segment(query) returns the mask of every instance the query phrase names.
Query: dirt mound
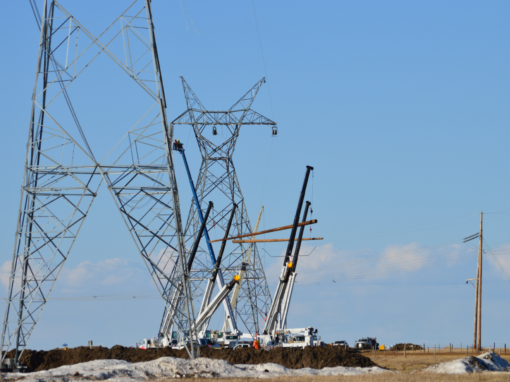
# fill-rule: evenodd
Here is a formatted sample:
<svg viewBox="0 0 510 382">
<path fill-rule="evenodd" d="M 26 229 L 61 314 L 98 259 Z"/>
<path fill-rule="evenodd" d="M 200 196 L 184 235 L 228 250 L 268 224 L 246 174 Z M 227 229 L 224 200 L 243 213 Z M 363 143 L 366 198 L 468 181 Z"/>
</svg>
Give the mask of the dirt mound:
<svg viewBox="0 0 510 382">
<path fill-rule="evenodd" d="M 403 351 L 405 346 L 406 350 L 423 350 L 423 347 L 419 345 L 410 343 L 403 344 L 405 343 L 400 343 L 395 345 L 389 350 L 396 351 Z"/>
<path fill-rule="evenodd" d="M 327 347 L 285 348 L 278 348 L 267 351 L 261 349 L 257 350 L 253 348 L 242 348 L 234 350 L 228 349 L 213 349 L 205 347 L 200 349 L 201 357 L 226 360 L 233 364 L 246 364 L 275 363 L 293 369 L 308 367 L 318 369 L 339 366 L 364 367 L 378 366 L 376 364 L 356 351 L 335 347 L 325 346 Z M 135 348 L 128 348 L 117 345 L 111 348 L 99 347 L 79 347 L 66 350 L 56 349 L 48 351 L 39 351 L 25 350 L 21 358 L 21 362 L 28 367 L 29 371 L 38 371 L 100 359 L 114 359 L 123 360 L 134 363 L 153 360 L 166 356 L 181 358 L 188 358 L 186 350 L 160 349 L 152 349 L 146 350 Z M 6 357 L 12 358 L 14 354 L 12 350 Z"/>
</svg>

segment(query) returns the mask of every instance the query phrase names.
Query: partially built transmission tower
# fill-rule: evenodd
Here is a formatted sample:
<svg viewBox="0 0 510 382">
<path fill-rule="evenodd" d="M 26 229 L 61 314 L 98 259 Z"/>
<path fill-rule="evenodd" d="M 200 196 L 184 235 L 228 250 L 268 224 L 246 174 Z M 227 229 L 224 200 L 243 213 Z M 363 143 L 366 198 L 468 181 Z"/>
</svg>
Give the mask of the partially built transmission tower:
<svg viewBox="0 0 510 382">
<path fill-rule="evenodd" d="M 100 187 L 104 179 L 166 305 L 170 303 L 169 290 L 182 289 L 176 313 L 177 333 L 191 339 L 188 349 L 191 357 L 196 356 L 192 341 L 196 338 L 189 330 L 194 320 L 182 224 L 171 147 L 172 136 L 167 124 L 166 101 L 158 55 L 150 0 L 136 0 L 99 36 L 94 35 L 56 0 L 44 0 L 42 15 L 36 17 L 41 30 L 22 190 L 2 336 L 2 362 L 8 349 L 15 348 L 15 367 L 33 331 Z M 144 94 L 142 110 L 133 123 L 123 128 L 124 137 L 103 160 L 97 160 L 85 136 L 85 129 L 89 134 L 92 129 L 82 127 L 70 96 L 78 81 L 100 55 L 109 57 Z M 100 120 L 95 132 L 99 141 L 103 134 L 113 134 Z M 98 89 L 84 88 L 88 97 L 93 96 Z M 82 108 L 88 113 L 95 111 Z"/>
<path fill-rule="evenodd" d="M 187 110 L 173 121 L 171 125 L 188 125 L 192 126 L 202 157 L 201 165 L 196 184 L 197 193 L 201 207 L 205 211 L 208 201 L 214 201 L 214 210 L 208 219 L 208 230 L 217 238 L 223 237 L 234 202 L 238 206 L 230 233 L 230 237 L 253 232 L 246 205 L 236 173 L 233 156 L 241 127 L 247 125 L 266 125 L 271 127 L 276 136 L 276 123 L 251 109 L 256 96 L 265 79 L 260 80 L 229 109 L 225 111 L 210 111 L 205 108 L 185 80 L 181 77 L 187 106 Z M 256 244 L 233 244 L 228 241 L 228 248 L 223 258 L 221 268 L 227 280 L 239 273 L 244 262 L 247 266 L 246 273 L 238 294 L 233 292 L 232 308 L 235 312 L 238 326 L 242 328 L 241 322 L 248 332 L 253 335 L 259 332 L 260 324 L 268 312 L 271 302 L 271 298 L 260 256 Z M 205 243 L 196 257 L 190 276 L 194 301 L 198 304 L 213 269 Z M 195 240 L 201 224 L 194 202 L 192 203 L 185 229 L 185 235 L 189 248 Z"/>
</svg>

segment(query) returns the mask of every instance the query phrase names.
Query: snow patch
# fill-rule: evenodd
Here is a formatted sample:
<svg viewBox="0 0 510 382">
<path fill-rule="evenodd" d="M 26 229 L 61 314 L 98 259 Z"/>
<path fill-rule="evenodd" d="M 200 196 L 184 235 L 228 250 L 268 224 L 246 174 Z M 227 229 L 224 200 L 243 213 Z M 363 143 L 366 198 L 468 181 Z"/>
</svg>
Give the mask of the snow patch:
<svg viewBox="0 0 510 382">
<path fill-rule="evenodd" d="M 462 374 L 480 372 L 489 371 L 510 372 L 510 363 L 494 353 L 490 352 L 491 353 L 485 353 L 477 357 L 468 357 L 427 367 L 422 371 L 429 372 L 451 374 Z"/>
<path fill-rule="evenodd" d="M 4 379 L 11 380 L 18 379 L 24 382 L 66 382 L 75 377 L 91 379 L 128 382 L 126 381 L 145 381 L 149 379 L 194 377 L 211 378 L 219 377 L 224 378 L 269 378 L 281 376 L 294 376 L 317 375 L 321 376 L 354 375 L 389 372 L 379 367 L 360 368 L 356 367 L 330 367 L 319 370 L 310 368 L 296 369 L 288 369 L 280 365 L 272 363 L 253 365 L 233 365 L 227 361 L 214 359 L 202 358 L 191 360 L 168 357 L 163 357 L 156 360 L 145 362 L 135 363 L 119 360 L 97 360 L 74 365 L 69 365 L 49 370 L 25 374 L 18 373 L 0 374 Z"/>
</svg>

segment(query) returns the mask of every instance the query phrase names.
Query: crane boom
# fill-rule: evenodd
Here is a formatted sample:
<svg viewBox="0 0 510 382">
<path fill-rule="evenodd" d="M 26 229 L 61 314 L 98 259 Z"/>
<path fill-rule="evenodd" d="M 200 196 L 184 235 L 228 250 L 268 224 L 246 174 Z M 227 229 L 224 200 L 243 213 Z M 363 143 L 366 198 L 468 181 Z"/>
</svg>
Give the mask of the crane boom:
<svg viewBox="0 0 510 382">
<path fill-rule="evenodd" d="M 243 282 L 246 271 L 242 270 L 240 273 L 240 278 L 239 283 L 235 285 L 232 295 L 231 300 L 231 305 L 234 310 L 236 306 L 241 286 Z M 247 265 L 250 261 L 253 245 L 250 245 L 243 260 L 243 264 Z M 264 208 L 264 206 L 262 206 L 257 219 L 253 233 L 257 232 Z M 229 331 L 229 325 L 228 320 L 226 320 L 223 327 L 223 331 Z M 252 239 L 253 239 L 255 235 L 252 235 Z"/>
<path fill-rule="evenodd" d="M 187 173 L 199 219 L 202 224 L 204 219 L 196 191 L 186 158 L 184 149 L 181 144 L 177 145 L 174 145 L 174 149 L 181 153 L 185 167 Z M 223 299 L 223 304 L 225 309 L 225 313 L 230 321 L 231 326 L 233 331 L 239 332 L 233 311 L 229 299 Z M 217 260 L 216 259 L 207 228 L 204 231 L 204 233 L 211 261 L 214 267 L 216 267 Z M 215 276 L 216 279 L 221 290 L 225 285 L 222 273 L 220 269 L 218 269 Z"/>
<path fill-rule="evenodd" d="M 282 308 L 278 325 L 278 329 L 285 329 L 287 325 L 287 318 L 291 299 L 295 281 L 297 273 L 295 272 L 299 256 L 300 249 L 303 237 L 304 231 L 304 227 L 302 225 L 299 233 L 298 242 L 295 249 L 292 261 L 292 265 L 290 271 L 291 273 L 287 287 L 285 291 L 282 303 Z M 307 214 L 311 203 L 307 201 L 304 213 L 303 220 L 304 221 L 306 220 Z"/>
<path fill-rule="evenodd" d="M 181 301 L 182 294 L 182 283 L 179 283 L 172 296 L 170 305 L 168 306 L 167 311 L 160 329 L 159 338 L 163 337 L 169 333 L 172 329 L 174 322 L 175 313 Z M 206 228 L 206 223 L 214 203 L 209 202 L 208 208 L 203 222 L 202 223 L 198 233 L 197 238 L 191 251 L 189 257 L 187 266 L 188 268 L 188 272 L 190 272 L 196 253 L 198 249 L 199 243 Z"/>
<path fill-rule="evenodd" d="M 293 266 L 291 259 L 292 252 L 300 215 L 310 172 L 314 168 L 310 166 L 307 166 L 304 182 L 298 203 L 297 209 L 286 252 L 283 263 L 283 267 L 273 301 L 272 302 L 270 310 L 266 320 L 263 333 L 266 334 L 272 333 L 275 331 L 279 313 L 281 312 L 282 302 L 284 298 L 285 292 Z M 298 240 L 298 246 L 300 246 L 301 240 Z M 307 209 L 309 205 L 307 204 Z"/>
<path fill-rule="evenodd" d="M 208 306 L 203 309 L 199 314 L 195 322 L 194 330 L 200 330 L 200 329 L 214 313 L 223 301 L 224 302 L 227 298 L 229 293 L 239 281 L 234 278 L 230 283 L 223 286 L 220 291 Z"/>
<path fill-rule="evenodd" d="M 221 246 L 220 251 L 213 270 L 212 275 L 208 281 L 200 309 L 200 313 L 207 309 L 210 304 L 210 301 L 217 277 L 220 270 L 221 261 L 225 250 L 226 245 L 226 241 L 224 241 Z M 225 237 L 229 237 L 228 236 L 236 211 L 237 205 L 234 203 L 228 223 L 225 232 Z M 232 323 L 233 318 L 230 314 L 226 318 L 232 327 L 235 328 L 235 324 Z M 243 266 L 244 271 L 246 266 Z"/>
</svg>

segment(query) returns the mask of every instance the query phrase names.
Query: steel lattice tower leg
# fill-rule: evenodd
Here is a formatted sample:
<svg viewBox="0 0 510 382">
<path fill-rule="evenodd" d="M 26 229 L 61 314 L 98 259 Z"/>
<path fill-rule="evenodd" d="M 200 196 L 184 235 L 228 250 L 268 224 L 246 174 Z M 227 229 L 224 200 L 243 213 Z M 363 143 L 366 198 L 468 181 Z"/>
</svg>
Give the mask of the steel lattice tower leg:
<svg viewBox="0 0 510 382">
<path fill-rule="evenodd" d="M 39 49 L 23 181 L 6 309 L 2 333 L 2 362 L 8 349 L 15 347 L 15 362 L 21 356 L 87 215 L 101 183 L 104 179 L 166 304 L 170 304 L 168 292 L 176 288 L 183 290 L 177 313 L 177 328 L 181 336 L 193 336 L 188 329 L 194 321 L 194 314 L 188 273 L 184 265 L 186 260 L 178 194 L 170 145 L 172 137 L 166 120 L 166 103 L 155 38 L 150 0 L 136 0 L 97 38 L 57 1 L 44 0 L 42 17 L 37 20 L 41 28 Z M 98 162 L 93 155 L 70 99 L 68 89 L 101 53 L 112 59 L 152 100 L 151 105 L 106 158 Z M 190 357 L 196 357 L 196 352 L 192 344 L 187 346 Z M 120 32 L 114 32 L 112 26 L 120 26 Z"/>
<path fill-rule="evenodd" d="M 252 232 L 251 226 L 245 202 L 236 173 L 232 157 L 239 134 L 242 125 L 268 125 L 275 128 L 276 123 L 252 110 L 251 106 L 264 80 L 259 81 L 237 102 L 227 111 L 207 111 L 186 82 L 182 77 L 183 87 L 188 109 L 171 123 L 175 125 L 192 125 L 202 157 L 202 162 L 196 186 L 200 204 L 205 212 L 209 200 L 214 201 L 214 210 L 209 218 L 208 231 L 218 238 L 223 237 L 233 202 L 238 205 L 230 236 L 234 236 Z M 227 280 L 240 272 L 243 262 L 247 261 L 247 271 L 235 305 L 236 318 L 241 329 L 241 321 L 249 333 L 254 334 L 259 332 L 259 321 L 265 317 L 271 303 L 271 298 L 262 263 L 256 245 L 251 244 L 251 255 L 249 255 L 250 245 L 235 245 L 230 242 L 221 266 Z M 201 252 L 197 254 L 190 276 L 194 301 L 199 303 L 212 268 L 204 243 Z M 200 224 L 195 205 L 192 203 L 185 230 L 186 239 L 190 248 L 196 237 Z M 228 137 L 217 143 L 213 136 L 219 138 L 218 129 Z"/>
</svg>

